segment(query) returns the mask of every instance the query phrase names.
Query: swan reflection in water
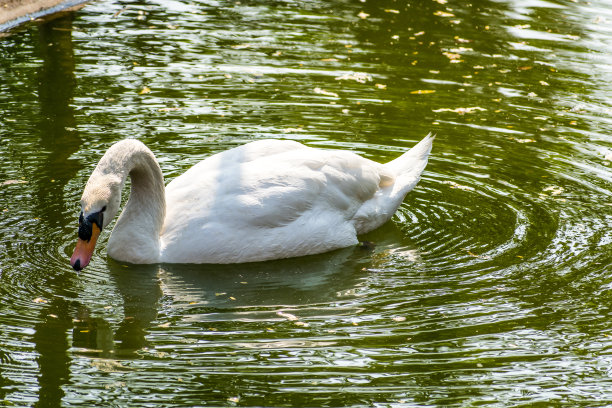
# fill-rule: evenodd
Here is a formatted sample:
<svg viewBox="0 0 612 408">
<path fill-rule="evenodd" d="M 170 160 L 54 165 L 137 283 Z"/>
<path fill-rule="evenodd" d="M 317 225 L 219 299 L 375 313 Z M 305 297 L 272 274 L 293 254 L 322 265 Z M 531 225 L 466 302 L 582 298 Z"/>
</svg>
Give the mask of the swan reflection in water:
<svg viewBox="0 0 612 408">
<path fill-rule="evenodd" d="M 123 302 L 123 319 L 116 328 L 102 318 L 91 316 L 89 312 L 81 310 L 73 328 L 74 345 L 80 353 L 92 356 L 112 358 L 128 358 L 149 345 L 146 336 L 155 330 L 170 330 L 182 321 L 201 322 L 204 333 L 212 322 L 223 322 L 256 321 L 268 325 L 270 321 L 282 320 L 282 313 L 295 308 L 299 308 L 316 311 L 319 307 L 327 307 L 335 302 L 353 298 L 369 273 L 368 269 L 371 264 L 372 249 L 354 247 L 337 250 L 326 254 L 258 263 L 223 265 L 169 264 L 147 265 L 125 265 L 109 258 L 107 265 L 110 275 L 110 285 L 117 288 Z M 336 316 L 355 314 L 354 308 L 335 306 L 333 312 Z"/>
</svg>

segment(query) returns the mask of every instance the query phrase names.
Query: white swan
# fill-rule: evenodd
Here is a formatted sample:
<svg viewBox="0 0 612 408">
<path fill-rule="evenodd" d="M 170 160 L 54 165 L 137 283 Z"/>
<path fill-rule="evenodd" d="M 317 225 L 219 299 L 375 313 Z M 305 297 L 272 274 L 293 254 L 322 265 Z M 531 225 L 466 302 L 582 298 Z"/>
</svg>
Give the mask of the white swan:
<svg viewBox="0 0 612 408">
<path fill-rule="evenodd" d="M 75 270 L 80 270 L 89 264 L 100 231 L 110 224 L 119 209 L 121 192 L 127 177 L 131 176 L 131 191 L 129 199 L 114 228 L 107 244 L 108 255 L 116 260 L 134 263 L 240 263 L 285 258 L 320 253 L 357 244 L 357 236 L 377 228 L 390 219 L 406 195 L 417 183 L 427 163 L 434 136 L 429 135 L 407 152 L 387 164 L 379 164 L 347 151 L 314 149 L 288 140 L 263 140 L 250 143 L 212 156 L 200 162 L 165 186 L 162 172 L 152 152 L 138 140 L 124 140 L 111 146 L 95 168 L 86 185 L 82 196 L 77 245 L 70 261 Z"/>
</svg>

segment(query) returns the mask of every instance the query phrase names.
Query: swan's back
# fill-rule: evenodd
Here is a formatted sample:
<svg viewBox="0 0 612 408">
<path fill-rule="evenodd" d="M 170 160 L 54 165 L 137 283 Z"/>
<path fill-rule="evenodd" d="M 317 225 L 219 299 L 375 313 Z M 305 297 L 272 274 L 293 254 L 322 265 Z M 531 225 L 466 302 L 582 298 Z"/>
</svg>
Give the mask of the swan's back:
<svg viewBox="0 0 612 408">
<path fill-rule="evenodd" d="M 376 227 L 390 218 L 403 198 L 397 196 L 405 190 L 396 185 L 397 171 L 402 169 L 396 161 L 394 166 L 383 165 L 346 151 L 312 149 L 294 141 L 261 140 L 213 156 L 199 163 L 169 184 L 166 189 L 167 213 L 161 240 L 162 247 L 161 262 L 226 263 L 258 261 L 319 253 L 356 244 L 356 235 Z M 384 208 L 376 203 L 385 203 L 385 195 L 394 202 Z M 375 222 L 364 222 L 365 217 L 374 215 Z"/>
</svg>

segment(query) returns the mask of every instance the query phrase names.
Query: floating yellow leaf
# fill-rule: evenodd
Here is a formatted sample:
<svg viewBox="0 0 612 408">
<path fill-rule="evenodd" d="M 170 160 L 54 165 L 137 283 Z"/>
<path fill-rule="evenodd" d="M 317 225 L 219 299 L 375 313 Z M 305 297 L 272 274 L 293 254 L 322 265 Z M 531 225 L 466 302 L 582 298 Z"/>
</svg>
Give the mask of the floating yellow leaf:
<svg viewBox="0 0 612 408">
<path fill-rule="evenodd" d="M 385 9 L 384 11 L 388 13 L 399 14 L 400 12 L 399 10 L 393 9 Z"/>
<path fill-rule="evenodd" d="M 388 86 L 384 84 L 380 84 L 378 83 L 374 85 L 376 86 L 375 87 L 379 89 L 386 89 L 387 87 Z"/>
<path fill-rule="evenodd" d="M 47 303 L 48 301 L 39 297 L 33 300 L 34 303 Z"/>
<path fill-rule="evenodd" d="M 360 17 L 361 19 L 365 19 L 370 16 L 369 15 L 369 14 L 362 11 L 359 14 L 358 12 L 358 17 Z"/>
<path fill-rule="evenodd" d="M 409 92 L 412 94 L 429 94 L 434 93 L 437 91 L 433 90 L 417 90 Z"/>
<path fill-rule="evenodd" d="M 454 17 L 455 15 L 451 13 L 443 11 L 438 11 L 434 12 L 434 15 L 442 17 Z"/>
<path fill-rule="evenodd" d="M 145 85 L 139 93 L 140 95 L 147 94 L 151 92 L 151 89 L 146 86 Z"/>
</svg>

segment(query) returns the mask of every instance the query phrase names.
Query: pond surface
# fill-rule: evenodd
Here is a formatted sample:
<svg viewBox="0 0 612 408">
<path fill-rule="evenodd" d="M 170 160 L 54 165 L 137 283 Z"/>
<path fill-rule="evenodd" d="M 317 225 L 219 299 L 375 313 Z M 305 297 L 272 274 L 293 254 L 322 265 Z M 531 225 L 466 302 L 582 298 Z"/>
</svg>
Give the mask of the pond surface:
<svg viewBox="0 0 612 408">
<path fill-rule="evenodd" d="M 0 40 L 0 405 L 21 406 L 479 406 L 602 406 L 612 404 L 612 10 L 606 1 L 460 0 L 193 1 L 153 0 L 147 2 L 100 0 L 50 22 L 28 24 Z M 431 131 L 437 134 L 432 156 L 423 178 L 390 223 L 362 238 L 377 243 L 373 249 L 349 248 L 318 256 L 246 265 L 123 265 L 105 257 L 106 231 L 88 268 L 76 274 L 67 263 L 75 245 L 81 191 L 98 158 L 116 140 L 138 137 L 156 153 L 168 182 L 206 156 L 261 138 L 286 138 L 323 148 L 351 150 L 381 162 L 393 159 Z"/>
</svg>

